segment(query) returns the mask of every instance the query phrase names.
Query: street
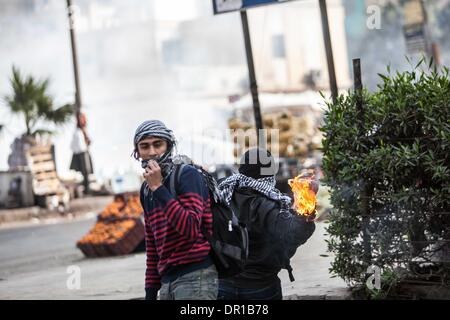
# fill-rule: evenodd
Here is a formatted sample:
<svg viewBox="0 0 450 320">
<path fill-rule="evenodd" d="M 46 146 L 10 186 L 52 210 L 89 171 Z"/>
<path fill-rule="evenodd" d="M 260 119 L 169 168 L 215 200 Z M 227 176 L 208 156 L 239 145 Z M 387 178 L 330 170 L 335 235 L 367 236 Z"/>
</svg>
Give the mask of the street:
<svg viewBox="0 0 450 320">
<path fill-rule="evenodd" d="M 450 0 L 288 0 L 150 0 L 146 1 L 96 0 L 0 0 L 0 299 L 75 300 L 145 300 L 146 257 L 142 214 L 147 211 L 155 245 L 149 242 L 150 266 L 158 259 L 162 276 L 196 269 L 184 264 L 203 259 L 210 249 L 197 237 L 198 221 L 210 223 L 206 202 L 218 202 L 217 186 L 227 204 L 238 203 L 235 210 L 250 216 L 245 219 L 250 234 L 262 234 L 270 245 L 285 236 L 302 236 L 301 232 L 285 231 L 279 219 L 257 217 L 268 199 L 305 216 L 315 212 L 315 232 L 289 261 L 263 266 L 276 278 L 279 264 L 290 269 L 280 270 L 283 300 L 450 300 L 450 164 L 448 160 L 450 145 Z M 257 257 L 246 265 L 285 254 L 288 242 L 272 250 L 254 238 L 251 246 L 240 237 L 240 249 L 217 244 L 230 257 L 249 250 Z M 210 209 L 214 216 L 213 241 L 235 242 L 233 223 L 229 210 Z M 262 283 L 265 269 L 248 276 Z M 149 285 L 158 285 L 158 273 L 146 280 Z M 173 203 L 163 185 L 167 186 L 180 203 Z M 275 226 L 273 237 L 266 236 L 268 223 Z M 177 170 L 182 163 L 195 165 L 188 170 Z M 170 284 L 168 292 L 176 294 L 177 286 Z M 217 221 L 219 211 L 228 217 Z M 189 297 L 201 298 L 189 289 Z M 235 191 L 245 191 L 243 200 Z M 262 297 L 267 288 L 257 288 Z"/>
<path fill-rule="evenodd" d="M 74 245 L 74 240 L 80 237 L 92 224 L 92 220 L 88 220 L 74 223 L 68 223 L 56 225 L 34 226 L 0 231 L 0 254 L 1 258 L 0 263 L 0 277 L 2 280 L 13 275 L 46 269 L 67 264 L 82 259 L 83 255 Z"/>
<path fill-rule="evenodd" d="M 52 299 L 143 299 L 144 293 L 145 253 L 140 253 L 118 257 L 87 259 L 75 246 L 76 241 L 93 226 L 95 219 L 91 218 L 84 220 L 50 225 L 32 226 L 0 230 L 0 299 Z M 347 292 L 345 283 L 338 278 L 330 278 L 328 272 L 330 259 L 318 256 L 325 253 L 326 244 L 324 240 L 324 223 L 317 223 L 317 227 L 313 236 L 304 246 L 300 247 L 291 262 L 296 281 L 291 283 L 286 270 L 280 272 L 285 299 L 344 299 Z M 70 266 L 80 267 L 80 288 L 68 289 L 67 283 L 71 275 Z"/>
</svg>

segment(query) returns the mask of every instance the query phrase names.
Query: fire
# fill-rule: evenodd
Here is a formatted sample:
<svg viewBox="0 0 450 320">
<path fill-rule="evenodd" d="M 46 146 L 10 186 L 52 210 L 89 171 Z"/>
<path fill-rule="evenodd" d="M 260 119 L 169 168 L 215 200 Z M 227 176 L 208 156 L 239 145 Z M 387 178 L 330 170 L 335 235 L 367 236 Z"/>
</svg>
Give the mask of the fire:
<svg viewBox="0 0 450 320">
<path fill-rule="evenodd" d="M 310 189 L 311 178 L 298 176 L 293 179 L 289 179 L 288 182 L 289 185 L 294 194 L 294 200 L 295 198 L 294 205 L 295 209 L 299 215 L 304 215 L 306 216 L 311 215 L 314 213 L 316 205 L 316 196 L 315 192 Z"/>
</svg>

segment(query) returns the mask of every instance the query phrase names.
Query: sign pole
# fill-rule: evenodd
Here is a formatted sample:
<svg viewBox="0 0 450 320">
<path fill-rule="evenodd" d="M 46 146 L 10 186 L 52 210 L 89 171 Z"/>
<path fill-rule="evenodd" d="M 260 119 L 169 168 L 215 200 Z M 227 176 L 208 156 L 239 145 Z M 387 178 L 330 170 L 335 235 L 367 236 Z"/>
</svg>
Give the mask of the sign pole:
<svg viewBox="0 0 450 320">
<path fill-rule="evenodd" d="M 253 107 L 257 137 L 258 148 L 261 142 L 262 147 L 265 147 L 265 141 L 264 136 L 260 137 L 260 133 L 262 134 L 263 125 L 261 113 L 258 93 L 258 89 L 253 59 L 251 43 L 247 14 L 246 10 L 241 10 L 240 12 L 242 24 L 246 54 L 249 75 L 251 95 L 252 95 Z"/>
<path fill-rule="evenodd" d="M 362 236 L 363 240 L 364 256 L 363 261 L 368 265 L 370 265 L 372 257 L 371 254 L 372 250 L 370 240 L 371 242 L 371 237 L 368 228 L 370 224 L 370 216 L 369 218 L 370 211 L 369 200 L 371 192 L 371 188 L 366 181 L 361 194 L 362 202 L 362 211 L 363 215 L 362 220 Z M 357 115 L 359 134 L 363 136 L 364 124 L 364 117 L 363 94 L 363 89 L 361 71 L 361 61 L 358 57 L 358 59 L 353 59 L 354 87 L 355 92 L 356 96 L 356 103 Z"/>
</svg>

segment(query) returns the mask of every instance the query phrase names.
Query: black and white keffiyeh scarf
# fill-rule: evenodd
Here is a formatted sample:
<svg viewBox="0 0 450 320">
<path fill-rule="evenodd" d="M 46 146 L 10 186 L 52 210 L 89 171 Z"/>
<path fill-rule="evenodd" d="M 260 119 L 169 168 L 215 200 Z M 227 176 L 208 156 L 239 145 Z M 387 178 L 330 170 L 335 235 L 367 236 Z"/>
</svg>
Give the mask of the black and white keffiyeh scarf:
<svg viewBox="0 0 450 320">
<path fill-rule="evenodd" d="M 158 120 L 148 120 L 139 125 L 135 132 L 134 138 L 133 140 L 136 152 L 137 148 L 137 144 L 144 138 L 149 137 L 158 137 L 163 139 L 168 142 L 168 147 L 166 152 L 159 157 L 154 159 L 160 167 L 163 178 L 163 181 L 169 177 L 174 170 L 173 156 L 175 151 L 176 141 L 175 137 L 172 131 L 166 127 L 164 123 Z M 141 168 L 146 168 L 149 160 L 142 160 Z M 149 192 L 149 188 L 144 188 L 146 197 Z"/>
<path fill-rule="evenodd" d="M 231 176 L 226 179 L 219 184 L 219 188 L 221 196 L 229 206 L 234 192 L 237 188 L 247 187 L 257 191 L 263 194 L 271 199 L 279 202 L 281 206 L 281 211 L 289 211 L 291 206 L 291 202 L 292 202 L 290 197 L 282 193 L 275 187 L 276 183 L 275 177 L 273 176 L 257 179 L 252 178 L 239 173 Z"/>
<path fill-rule="evenodd" d="M 150 137 L 158 137 L 163 139 L 168 142 L 168 147 L 166 152 L 159 157 L 154 159 L 158 164 L 161 168 L 162 173 L 163 177 L 168 177 L 173 170 L 173 162 L 172 160 L 176 143 L 176 141 L 172 131 L 165 126 L 165 124 L 158 120 L 149 120 L 143 122 L 136 130 L 134 137 L 134 142 L 135 150 L 137 149 L 137 145 L 143 138 Z M 142 166 L 144 169 L 148 164 L 148 160 L 142 160 Z"/>
</svg>

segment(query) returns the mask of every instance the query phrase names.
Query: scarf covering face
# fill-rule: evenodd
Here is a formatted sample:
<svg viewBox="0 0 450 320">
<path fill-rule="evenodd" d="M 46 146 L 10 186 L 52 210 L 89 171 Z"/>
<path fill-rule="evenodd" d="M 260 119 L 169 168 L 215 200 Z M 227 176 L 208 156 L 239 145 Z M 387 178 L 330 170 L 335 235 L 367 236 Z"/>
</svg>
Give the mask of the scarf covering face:
<svg viewBox="0 0 450 320">
<path fill-rule="evenodd" d="M 168 148 L 166 152 L 158 158 L 154 160 L 156 160 L 161 168 L 162 173 L 163 177 L 167 177 L 173 169 L 173 165 L 172 156 L 173 150 L 176 143 L 175 138 L 172 131 L 166 127 L 164 123 L 158 120 L 149 120 L 143 122 L 136 130 L 134 137 L 134 143 L 135 149 L 137 149 L 137 145 L 143 138 L 150 137 L 156 137 L 164 139 L 168 144 Z M 147 164 L 143 160 L 143 166 Z"/>
<path fill-rule="evenodd" d="M 263 194 L 269 198 L 276 201 L 280 203 L 282 211 L 289 211 L 291 204 L 291 198 L 288 196 L 282 193 L 277 189 L 275 187 L 276 181 L 274 176 L 264 178 L 256 179 L 251 178 L 239 173 L 240 174 L 235 174 L 224 180 L 219 185 L 221 196 L 228 205 L 230 205 L 232 197 L 236 188 L 248 187 L 259 192 Z"/>
</svg>

